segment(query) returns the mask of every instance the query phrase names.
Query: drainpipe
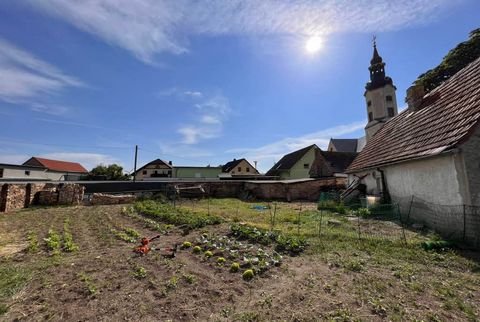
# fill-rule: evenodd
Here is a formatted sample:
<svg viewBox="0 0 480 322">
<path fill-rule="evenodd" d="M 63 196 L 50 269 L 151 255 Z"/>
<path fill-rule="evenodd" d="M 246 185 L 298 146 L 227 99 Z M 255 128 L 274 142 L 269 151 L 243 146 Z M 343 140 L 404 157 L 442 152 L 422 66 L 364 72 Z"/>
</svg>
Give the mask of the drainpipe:
<svg viewBox="0 0 480 322">
<path fill-rule="evenodd" d="M 381 176 L 382 190 L 382 195 L 383 203 L 391 203 L 391 198 L 386 181 L 384 173 L 384 171 L 379 168 L 377 168 L 377 171 L 380 172 Z"/>
</svg>

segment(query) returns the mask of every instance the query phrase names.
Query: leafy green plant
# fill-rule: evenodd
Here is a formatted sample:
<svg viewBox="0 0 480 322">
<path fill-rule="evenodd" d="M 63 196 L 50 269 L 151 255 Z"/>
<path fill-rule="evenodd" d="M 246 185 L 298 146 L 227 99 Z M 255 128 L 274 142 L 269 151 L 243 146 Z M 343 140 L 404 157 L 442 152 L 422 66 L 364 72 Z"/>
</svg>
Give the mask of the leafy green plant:
<svg viewBox="0 0 480 322">
<path fill-rule="evenodd" d="M 136 201 L 134 208 L 141 214 L 167 223 L 185 227 L 189 229 L 201 228 L 207 225 L 214 225 L 222 222 L 221 218 L 207 213 L 199 212 L 194 212 L 178 207 L 174 207 L 168 204 L 167 204 L 152 200 Z"/>
<path fill-rule="evenodd" d="M 248 269 L 243 272 L 242 277 L 245 280 L 251 280 L 254 276 L 254 271 L 252 269 Z"/>
<path fill-rule="evenodd" d="M 276 244 L 275 250 L 279 252 L 287 253 L 294 256 L 299 254 L 304 251 L 306 247 L 308 244 L 305 238 L 301 237 L 291 236 L 279 235 L 276 240 L 277 246 Z"/>
<path fill-rule="evenodd" d="M 123 229 L 126 234 L 131 237 L 136 239 L 140 238 L 140 233 L 134 229 L 130 228 L 125 228 Z"/>
<path fill-rule="evenodd" d="M 27 235 L 27 239 L 28 243 L 27 250 L 29 252 L 37 252 L 39 248 L 39 243 L 37 237 L 37 236 L 34 232 L 30 231 L 29 231 Z"/>
<path fill-rule="evenodd" d="M 45 243 L 46 241 L 47 248 L 50 252 L 51 250 L 53 254 L 58 254 L 60 253 L 61 245 L 61 239 L 59 234 L 52 229 L 49 229 L 48 233 L 47 234 L 47 238 L 44 238 Z"/>
<path fill-rule="evenodd" d="M 129 243 L 133 243 L 137 242 L 137 239 L 127 234 L 126 232 L 117 230 L 118 229 L 111 228 L 110 230 L 115 236 L 116 237 L 121 240 Z"/>
<path fill-rule="evenodd" d="M 192 243 L 188 241 L 184 241 L 181 247 L 182 249 L 186 249 L 191 247 L 192 245 Z"/>
<path fill-rule="evenodd" d="M 194 284 L 196 280 L 196 279 L 195 275 L 191 274 L 184 274 L 183 277 L 188 284 Z"/>
<path fill-rule="evenodd" d="M 212 257 L 213 255 L 213 253 L 212 252 L 207 250 L 206 252 L 205 250 L 204 256 L 208 258 Z"/>
<path fill-rule="evenodd" d="M 178 277 L 174 275 L 175 276 L 172 276 L 166 284 L 166 288 L 170 290 L 173 289 L 177 288 L 178 284 Z"/>
<path fill-rule="evenodd" d="M 238 272 L 240 268 L 240 267 L 239 263 L 235 262 L 231 264 L 230 268 L 230 272 Z"/>
<path fill-rule="evenodd" d="M 73 238 L 71 233 L 67 231 L 64 231 L 63 238 L 63 250 L 67 252 L 73 252 L 78 250 L 79 249 L 78 245 L 73 242 Z"/>
<path fill-rule="evenodd" d="M 83 273 L 79 273 L 78 275 L 80 279 L 84 284 L 88 292 L 88 295 L 93 296 L 94 296 L 98 293 L 96 285 L 92 282 L 91 278 L 86 273 L 82 272 Z"/>
<path fill-rule="evenodd" d="M 367 218 L 371 216 L 371 213 L 369 209 L 367 208 L 360 208 L 356 211 L 357 213 L 357 215 L 363 218 Z"/>
<path fill-rule="evenodd" d="M 219 257 L 217 258 L 217 262 L 219 265 L 223 265 L 226 261 L 227 260 L 223 257 Z"/>
<path fill-rule="evenodd" d="M 274 242 L 278 235 L 278 233 L 248 225 L 242 224 L 232 224 L 230 228 L 231 235 L 239 239 L 243 240 L 247 240 L 265 245 L 269 245 Z"/>
<path fill-rule="evenodd" d="M 138 266 L 134 269 L 133 276 L 138 279 L 142 279 L 147 277 L 147 272 L 145 268 L 140 266 Z"/>
<path fill-rule="evenodd" d="M 196 254 L 199 254 L 202 250 L 203 249 L 199 246 L 195 246 L 194 248 L 193 246 L 192 252 Z"/>
</svg>

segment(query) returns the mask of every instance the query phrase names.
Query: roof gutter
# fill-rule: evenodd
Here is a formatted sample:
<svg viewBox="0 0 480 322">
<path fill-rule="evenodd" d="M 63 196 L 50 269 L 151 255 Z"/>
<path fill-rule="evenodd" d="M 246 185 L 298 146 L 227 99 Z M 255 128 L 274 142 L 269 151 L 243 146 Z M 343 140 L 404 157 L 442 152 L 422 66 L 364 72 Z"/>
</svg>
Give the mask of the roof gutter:
<svg viewBox="0 0 480 322">
<path fill-rule="evenodd" d="M 451 148 L 453 149 L 443 151 L 437 154 L 424 156 L 408 159 L 391 162 L 382 164 L 374 165 L 370 167 L 352 170 L 348 170 L 344 173 L 351 174 L 356 173 L 364 171 L 375 170 L 381 167 L 389 166 L 412 161 L 417 161 L 426 159 L 442 155 L 453 154 L 459 153 L 461 149 L 457 148 Z"/>
</svg>

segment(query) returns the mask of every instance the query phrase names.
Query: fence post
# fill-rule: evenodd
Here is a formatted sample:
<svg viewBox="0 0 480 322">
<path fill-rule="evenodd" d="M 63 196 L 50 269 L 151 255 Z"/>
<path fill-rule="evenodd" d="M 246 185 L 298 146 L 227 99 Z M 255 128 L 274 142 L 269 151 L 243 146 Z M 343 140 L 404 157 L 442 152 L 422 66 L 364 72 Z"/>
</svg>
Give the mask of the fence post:
<svg viewBox="0 0 480 322">
<path fill-rule="evenodd" d="M 302 209 L 302 204 L 300 204 L 300 208 L 298 213 L 297 222 L 297 234 L 299 237 L 300 233 L 300 220 L 301 216 L 300 216 Z"/>
<path fill-rule="evenodd" d="M 358 212 L 357 213 L 358 230 L 358 237 L 359 241 L 361 239 L 360 224 L 360 216 Z"/>
<path fill-rule="evenodd" d="M 400 222 L 402 229 L 402 233 L 405 245 L 407 246 L 407 241 L 405 231 L 405 225 L 402 221 L 401 219 L 401 215 L 399 203 L 397 203 L 397 212 L 399 216 L 400 220 Z M 412 198 L 413 200 L 413 195 Z"/>
<path fill-rule="evenodd" d="M 410 213 L 413 206 L 414 196 L 413 194 L 411 200 L 410 204 L 409 209 L 407 216 L 406 224 L 410 223 L 409 222 Z"/>
</svg>

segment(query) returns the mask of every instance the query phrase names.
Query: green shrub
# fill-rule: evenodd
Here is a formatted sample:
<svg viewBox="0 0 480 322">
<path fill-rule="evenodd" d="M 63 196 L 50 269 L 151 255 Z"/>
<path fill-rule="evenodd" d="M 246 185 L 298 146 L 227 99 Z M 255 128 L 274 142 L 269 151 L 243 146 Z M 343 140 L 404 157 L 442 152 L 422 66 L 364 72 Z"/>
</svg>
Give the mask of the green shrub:
<svg viewBox="0 0 480 322">
<path fill-rule="evenodd" d="M 230 272 L 238 272 L 240 268 L 240 267 L 239 263 L 235 262 L 231 264 L 230 268 Z"/>
<path fill-rule="evenodd" d="M 187 241 L 184 241 L 181 247 L 182 249 L 186 249 L 191 247 L 192 246 L 191 242 Z"/>
<path fill-rule="evenodd" d="M 223 257 L 218 257 L 217 259 L 217 263 L 221 265 L 223 265 L 226 261 L 227 260 Z"/>
<path fill-rule="evenodd" d="M 202 250 L 200 246 L 195 246 L 194 248 L 193 246 L 192 252 L 196 254 L 200 253 Z"/>
<path fill-rule="evenodd" d="M 242 277 L 245 280 L 251 280 L 254 276 L 254 271 L 252 269 L 248 269 L 243 272 Z"/>
<path fill-rule="evenodd" d="M 347 213 L 347 209 L 343 203 L 338 204 L 335 208 L 335 211 L 338 213 L 343 215 Z"/>
</svg>

